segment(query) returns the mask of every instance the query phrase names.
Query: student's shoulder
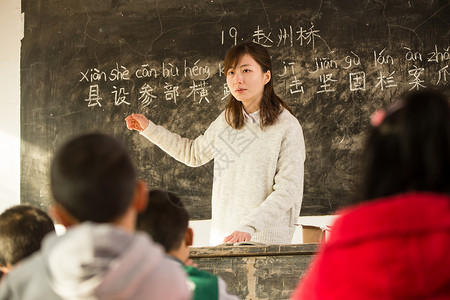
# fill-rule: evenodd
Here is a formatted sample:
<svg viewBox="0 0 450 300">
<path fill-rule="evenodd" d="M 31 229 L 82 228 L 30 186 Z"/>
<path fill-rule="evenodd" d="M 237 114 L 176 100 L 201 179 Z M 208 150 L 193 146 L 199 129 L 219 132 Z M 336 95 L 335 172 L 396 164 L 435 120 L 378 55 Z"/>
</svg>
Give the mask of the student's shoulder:
<svg viewBox="0 0 450 300">
<path fill-rule="evenodd" d="M 44 259 L 41 250 L 29 256 L 23 260 L 7 274 L 7 276 L 16 279 L 21 279 L 26 280 L 31 277 L 35 274 L 40 271 L 44 271 Z"/>
<path fill-rule="evenodd" d="M 206 271 L 200 270 L 192 266 L 184 266 L 184 268 L 187 274 L 190 278 L 218 278 L 217 276 L 211 273 Z"/>
<path fill-rule="evenodd" d="M 19 299 L 23 297 L 19 295 L 25 294 L 28 292 L 29 288 L 38 285 L 45 289 L 39 282 L 44 283 L 45 272 L 46 272 L 44 267 L 43 258 L 40 252 L 38 252 L 20 262 L 20 264 L 12 269 L 10 272 L 3 277 L 0 286 L 0 299 Z M 4 298 L 2 297 L 7 294 L 10 295 L 15 295 L 11 298 Z"/>
</svg>

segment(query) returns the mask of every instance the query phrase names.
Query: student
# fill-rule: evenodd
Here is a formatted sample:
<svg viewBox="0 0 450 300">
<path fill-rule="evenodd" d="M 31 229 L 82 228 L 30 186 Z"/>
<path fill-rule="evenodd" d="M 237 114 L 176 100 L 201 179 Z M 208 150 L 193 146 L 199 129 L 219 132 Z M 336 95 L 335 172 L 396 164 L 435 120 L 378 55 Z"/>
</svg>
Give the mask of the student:
<svg viewBox="0 0 450 300">
<path fill-rule="evenodd" d="M 137 180 L 135 171 L 130 158 L 124 147 L 112 137 L 101 134 L 87 134 L 71 140 L 59 150 L 53 160 L 51 170 L 51 188 L 55 202 L 52 214 L 68 229 L 64 235 L 45 238 L 41 250 L 5 276 L 0 288 L 0 299 L 44 299 L 48 300 L 59 299 L 189 299 L 190 295 L 183 270 L 174 262 L 167 259 L 161 247 L 150 240 L 147 235 L 134 233 L 137 213 L 145 208 L 148 194 L 145 184 Z"/>
<path fill-rule="evenodd" d="M 44 236 L 51 232 L 55 232 L 54 224 L 51 218 L 44 211 L 37 207 L 30 205 L 21 204 L 10 207 L 0 214 L 0 278 L 22 260 L 40 249 Z"/>
<path fill-rule="evenodd" d="M 231 48 L 225 59 L 225 70 L 228 86 L 231 93 L 229 102 L 226 108 L 209 127 L 204 134 L 193 140 L 189 140 L 156 125 L 141 114 L 132 114 L 126 118 L 128 128 L 136 130 L 150 141 L 173 157 L 189 166 L 200 166 L 214 159 L 214 175 L 212 197 L 211 244 L 232 243 L 252 240 L 257 242 L 277 244 L 291 244 L 302 201 L 305 151 L 302 129 L 297 119 L 292 115 L 288 106 L 275 94 L 273 86 L 271 58 L 263 46 L 253 43 L 245 43 Z"/>
<path fill-rule="evenodd" d="M 153 190 L 149 192 L 149 200 L 146 210 L 138 215 L 137 229 L 145 231 L 152 237 L 155 242 L 162 244 L 167 253 L 183 266 L 188 275 L 193 287 L 194 300 L 238 300 L 236 296 L 229 295 L 226 291 L 226 283 L 220 278 L 207 272 L 201 271 L 192 266 L 185 265 L 189 260 L 190 247 L 193 243 L 193 230 L 188 227 L 189 219 L 189 215 L 180 199 L 172 193 L 158 190 Z"/>
<path fill-rule="evenodd" d="M 380 111 L 371 119 L 373 124 L 364 153 L 364 167 L 361 199 L 365 201 L 342 211 L 342 216 L 336 220 L 328 240 L 321 248 L 291 299 L 375 299 L 450 299 L 450 113 L 449 100 L 441 93 L 430 90 L 411 92 L 385 111 Z"/>
</svg>

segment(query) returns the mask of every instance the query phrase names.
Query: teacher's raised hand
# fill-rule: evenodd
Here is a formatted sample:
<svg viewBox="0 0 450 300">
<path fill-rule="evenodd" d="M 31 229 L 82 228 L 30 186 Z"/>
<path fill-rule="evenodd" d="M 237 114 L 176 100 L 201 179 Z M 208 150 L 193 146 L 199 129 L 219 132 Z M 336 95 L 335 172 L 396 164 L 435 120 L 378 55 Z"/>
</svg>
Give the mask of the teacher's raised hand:
<svg viewBox="0 0 450 300">
<path fill-rule="evenodd" d="M 148 127 L 149 123 L 149 121 L 144 115 L 140 114 L 133 114 L 129 116 L 125 118 L 125 119 L 127 126 L 128 129 L 133 130 L 133 129 L 140 132 L 144 130 Z"/>
</svg>

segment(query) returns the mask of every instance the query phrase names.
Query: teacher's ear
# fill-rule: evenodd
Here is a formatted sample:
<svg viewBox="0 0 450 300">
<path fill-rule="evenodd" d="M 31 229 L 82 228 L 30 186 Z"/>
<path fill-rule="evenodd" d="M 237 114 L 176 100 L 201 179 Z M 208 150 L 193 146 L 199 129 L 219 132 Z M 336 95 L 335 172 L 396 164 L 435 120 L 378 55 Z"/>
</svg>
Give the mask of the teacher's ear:
<svg viewBox="0 0 450 300">
<path fill-rule="evenodd" d="M 271 72 L 269 69 L 264 75 L 264 85 L 268 83 L 271 79 Z"/>
</svg>

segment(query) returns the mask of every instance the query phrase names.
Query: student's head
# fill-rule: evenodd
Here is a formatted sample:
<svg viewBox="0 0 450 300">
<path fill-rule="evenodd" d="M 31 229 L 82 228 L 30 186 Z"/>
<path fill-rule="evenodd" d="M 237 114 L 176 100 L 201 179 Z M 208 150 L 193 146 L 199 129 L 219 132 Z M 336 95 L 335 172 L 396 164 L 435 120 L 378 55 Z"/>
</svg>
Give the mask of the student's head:
<svg viewBox="0 0 450 300">
<path fill-rule="evenodd" d="M 442 93 L 432 90 L 422 90 L 405 94 L 402 98 L 381 114 L 381 119 L 376 122 L 369 135 L 364 153 L 363 178 L 363 198 L 372 199 L 410 191 L 428 191 L 442 193 L 450 193 L 450 111 L 448 98 Z"/>
<path fill-rule="evenodd" d="M 56 153 L 51 166 L 51 187 L 56 207 L 64 210 L 76 222 L 90 221 L 98 223 L 106 223 L 113 222 L 124 215 L 132 204 L 138 186 L 135 169 L 128 153 L 124 146 L 114 138 L 105 134 L 93 133 L 77 137 L 69 141 Z"/>
<path fill-rule="evenodd" d="M 229 102 L 226 111 L 226 120 L 232 127 L 238 129 L 243 126 L 244 120 L 242 112 L 243 106 L 243 100 L 255 87 L 246 85 L 242 85 L 242 87 L 250 90 L 242 92 L 237 92 L 235 81 L 240 78 L 235 75 L 239 72 L 258 72 L 258 76 L 261 75 L 264 86 L 263 89 L 262 99 L 260 105 L 261 126 L 268 126 L 274 123 L 283 107 L 289 109 L 287 105 L 275 94 L 272 77 L 272 64 L 270 55 L 262 45 L 251 42 L 248 42 L 234 46 L 230 49 L 225 58 L 224 65 L 224 71 L 227 77 L 227 81 L 231 94 Z M 256 69 L 253 65 L 247 66 L 241 66 L 242 60 L 248 58 L 256 63 Z M 259 81 L 257 87 L 259 89 Z"/>
<path fill-rule="evenodd" d="M 53 221 L 46 212 L 37 207 L 29 205 L 17 205 L 5 210 L 0 216 L 0 266 L 13 266 L 23 259 L 29 256 L 40 249 L 42 239 L 50 232 L 55 232 Z"/>
<path fill-rule="evenodd" d="M 171 192 L 159 190 L 151 190 L 149 193 L 148 205 L 145 211 L 138 215 L 137 229 L 147 232 L 152 237 L 154 241 L 162 245 L 168 253 L 179 249 L 185 241 L 186 234 L 188 230 L 189 220 L 189 215 L 182 202 L 181 199 Z M 189 244 L 193 244 L 191 240 Z"/>
</svg>

